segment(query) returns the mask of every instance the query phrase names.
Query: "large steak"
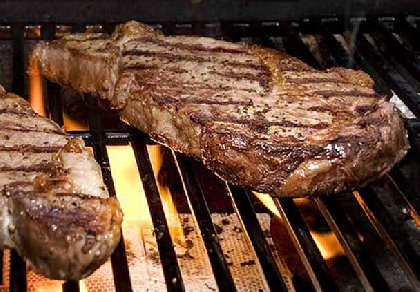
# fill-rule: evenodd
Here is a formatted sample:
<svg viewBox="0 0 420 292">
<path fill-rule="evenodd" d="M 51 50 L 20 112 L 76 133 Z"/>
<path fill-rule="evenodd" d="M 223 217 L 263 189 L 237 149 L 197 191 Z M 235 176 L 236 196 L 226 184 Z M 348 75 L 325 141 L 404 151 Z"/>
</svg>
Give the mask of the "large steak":
<svg viewBox="0 0 420 292">
<path fill-rule="evenodd" d="M 8 247 L 14 249 L 27 260 L 34 270 L 50 278 L 78 280 L 89 275 L 108 259 L 119 241 L 122 217 L 122 213 L 116 198 L 110 198 L 102 179 L 100 168 L 92 156 L 85 148 L 82 139 L 72 139 L 55 123 L 36 114 L 25 100 L 13 94 L 8 93 L 0 86 L 0 225 L 2 229 L 0 236 L 0 248 Z"/>
<path fill-rule="evenodd" d="M 300 196 L 329 194 L 360 186 L 381 176 L 405 155 L 408 148 L 406 133 L 401 118 L 392 105 L 374 91 L 372 80 L 363 72 L 339 68 L 317 71 L 297 59 L 273 50 L 237 43 L 232 43 L 201 37 L 179 36 L 164 36 L 141 23 L 130 22 L 118 27 L 112 36 L 101 34 L 72 34 L 59 40 L 37 44 L 30 61 L 32 69 L 40 69 L 45 77 L 81 92 L 90 93 L 109 101 L 112 106 L 118 109 L 122 119 L 148 134 L 157 141 L 199 160 L 228 182 L 277 196 Z"/>
</svg>

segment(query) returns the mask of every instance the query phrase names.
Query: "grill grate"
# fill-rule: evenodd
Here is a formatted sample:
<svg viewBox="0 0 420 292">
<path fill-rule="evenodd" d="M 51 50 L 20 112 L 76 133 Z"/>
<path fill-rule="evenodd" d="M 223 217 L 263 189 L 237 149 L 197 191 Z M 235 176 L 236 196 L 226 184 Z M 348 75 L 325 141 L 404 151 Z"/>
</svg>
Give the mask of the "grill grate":
<svg viewBox="0 0 420 292">
<path fill-rule="evenodd" d="M 420 34 L 416 18 L 378 19 L 358 19 L 346 22 L 335 19 L 307 19 L 295 22 L 205 23 L 174 23 L 152 24 L 171 34 L 198 34 L 231 40 L 255 43 L 287 51 L 317 68 L 323 68 L 325 63 L 366 70 L 375 80 L 379 90 L 391 97 L 395 92 L 413 114 L 420 116 L 419 82 L 420 71 L 418 38 Z M 340 196 L 314 199 L 315 203 L 342 246 L 363 288 L 370 290 L 386 291 L 404 287 L 414 290 L 420 289 L 419 248 L 415 246 L 410 238 L 420 238 L 418 226 L 409 230 L 403 227 L 401 218 L 412 223 L 419 219 L 420 201 L 418 194 L 420 186 L 417 182 L 415 169 L 419 166 L 418 161 L 420 153 L 420 122 L 415 118 L 405 119 L 410 135 L 412 149 L 405 161 L 394 169 L 377 184 Z M 112 196 L 116 195 L 114 184 L 111 174 L 106 146 L 132 144 L 152 219 L 167 289 L 171 291 L 183 291 L 185 287 L 165 216 L 161 199 L 146 146 L 154 143 L 146 135 L 128 127 L 115 131 L 104 126 L 102 113 L 95 99 L 86 96 L 89 112 L 89 131 L 72 131 L 73 135 L 82 137 L 88 145 L 93 147 L 95 157 L 101 167 L 106 184 Z M 174 154 L 172 158 L 177 167 L 190 208 L 198 224 L 219 290 L 236 291 L 235 284 L 219 240 L 206 197 L 206 186 L 197 175 L 198 163 L 180 154 Z M 337 290 L 340 286 L 322 255 L 295 200 L 286 198 L 274 199 L 290 237 L 316 290 Z M 252 194 L 244 190 L 217 180 L 232 204 L 243 225 L 269 289 L 276 291 L 286 290 L 287 286 L 276 263 L 259 223 Z M 12 91 L 21 95 L 25 95 L 25 53 L 26 49 L 25 26 L 20 23 L 15 23 L 10 26 L 13 59 Z M 125 246 L 122 239 L 111 259 L 115 288 L 118 292 L 132 290 Z M 25 263 L 13 251 L 11 255 L 10 284 L 11 291 L 23 291 L 27 289 Z M 59 85 L 47 83 L 47 114 L 63 126 L 62 102 Z M 381 258 L 375 260 L 376 248 L 390 254 L 394 264 L 400 267 L 404 276 L 400 283 L 384 272 Z M 329 61 L 321 60 L 305 41 L 305 36 L 314 36 L 326 50 L 319 55 L 330 55 Z M 40 39 L 53 39 L 57 33 L 56 24 L 48 23 L 40 26 Z M 348 49 L 340 40 L 357 27 L 357 34 L 353 32 L 356 47 Z M 79 291 L 79 285 L 76 281 L 63 284 L 63 291 Z M 86 26 L 79 24 L 70 25 L 73 32 L 86 31 Z M 112 31 L 114 24 L 105 22 L 101 27 L 106 32 Z M 384 203 L 383 197 L 390 197 L 395 204 L 393 209 Z M 294 281 L 295 289 L 302 287 L 299 282 Z M 401 42 L 400 35 L 405 36 Z"/>
</svg>

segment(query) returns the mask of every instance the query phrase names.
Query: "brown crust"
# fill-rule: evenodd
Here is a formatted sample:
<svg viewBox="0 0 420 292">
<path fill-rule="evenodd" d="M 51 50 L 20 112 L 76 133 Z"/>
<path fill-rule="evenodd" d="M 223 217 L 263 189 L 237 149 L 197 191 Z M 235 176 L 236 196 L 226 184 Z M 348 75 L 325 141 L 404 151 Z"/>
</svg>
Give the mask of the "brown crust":
<svg viewBox="0 0 420 292">
<path fill-rule="evenodd" d="M 308 196 L 334 193 L 363 185 L 382 175 L 404 156 L 408 148 L 407 136 L 400 117 L 393 107 L 373 90 L 373 82 L 368 75 L 362 72 L 340 68 L 318 71 L 297 59 L 270 49 L 201 38 L 179 36 L 173 37 L 163 37 L 141 23 L 127 23 L 113 35 L 114 43 L 119 49 L 116 84 L 111 80 L 103 80 L 101 87 L 112 87 L 116 90 L 104 95 L 94 88 L 90 92 L 111 100 L 111 104 L 120 110 L 122 118 L 132 125 L 148 133 L 159 142 L 199 159 L 228 182 L 277 196 Z M 35 50 L 34 56 L 46 77 L 83 91 L 75 82 L 56 72 L 50 63 L 53 53 L 48 44 L 39 44 Z M 73 51 L 76 56 L 73 63 L 96 55 L 95 50 L 83 49 L 79 52 Z M 70 62 L 64 66 L 70 71 L 75 70 Z M 66 42 L 57 41 L 59 45 L 66 51 Z M 86 43 L 95 48 L 95 42 L 87 39 Z"/>
<path fill-rule="evenodd" d="M 95 194 L 78 194 L 76 185 L 84 184 L 88 186 L 90 177 L 85 181 L 73 180 L 71 173 L 74 166 L 66 166 L 63 155 L 71 155 L 71 159 L 84 159 L 87 154 L 82 139 L 72 139 L 55 123 L 40 116 L 33 112 L 28 103 L 16 95 L 8 94 L 0 86 L 0 149 L 2 158 L 0 168 L 0 203 L 4 208 L 0 215 L 0 225 L 3 229 L 0 235 L 0 246 L 14 249 L 23 256 L 36 272 L 53 279 L 78 280 L 89 275 L 107 260 L 119 241 L 122 215 L 117 199 L 100 197 Z M 104 185 L 101 193 L 107 194 Z M 86 164 L 94 162 L 92 157 Z"/>
</svg>

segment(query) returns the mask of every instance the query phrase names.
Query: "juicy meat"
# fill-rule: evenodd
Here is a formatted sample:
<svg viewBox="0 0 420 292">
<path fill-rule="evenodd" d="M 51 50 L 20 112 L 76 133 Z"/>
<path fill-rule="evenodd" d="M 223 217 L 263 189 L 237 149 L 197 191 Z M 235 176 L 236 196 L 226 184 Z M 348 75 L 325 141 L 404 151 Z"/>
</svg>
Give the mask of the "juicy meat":
<svg viewBox="0 0 420 292">
<path fill-rule="evenodd" d="M 109 101 L 112 106 L 118 109 L 122 119 L 148 134 L 157 141 L 198 159 L 228 182 L 277 196 L 299 196 L 329 194 L 360 186 L 381 176 L 405 155 L 408 148 L 407 136 L 401 118 L 392 105 L 374 91 L 372 80 L 363 72 L 339 68 L 317 71 L 297 59 L 276 51 L 255 46 L 232 43 L 201 37 L 177 36 L 164 36 L 141 23 L 130 22 L 118 27 L 112 36 L 101 34 L 77 34 L 67 36 L 60 40 L 40 43 L 36 46 L 30 61 L 33 70 L 39 70 L 48 79 Z"/>
<path fill-rule="evenodd" d="M 36 114 L 25 100 L 15 95 L 8 93 L 0 86 L 0 211 L 0 225 L 2 229 L 0 236 L 0 248 L 11 247 L 25 258 L 35 271 L 53 279 L 70 279 L 75 280 L 88 276 L 108 259 L 119 241 L 122 218 L 122 213 L 116 198 L 110 198 L 103 182 L 99 166 L 91 155 L 85 148 L 82 139 L 72 139 L 55 123 Z"/>
</svg>

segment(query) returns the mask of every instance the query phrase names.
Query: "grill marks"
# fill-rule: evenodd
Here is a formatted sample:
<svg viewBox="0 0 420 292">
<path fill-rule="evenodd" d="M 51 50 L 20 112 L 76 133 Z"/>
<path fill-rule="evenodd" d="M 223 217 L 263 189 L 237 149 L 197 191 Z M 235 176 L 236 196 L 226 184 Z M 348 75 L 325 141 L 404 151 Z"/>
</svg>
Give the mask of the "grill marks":
<svg viewBox="0 0 420 292">
<path fill-rule="evenodd" d="M 122 45 L 122 57 L 123 71 L 133 73 L 140 89 L 137 96 L 132 99 L 140 99 L 145 94 L 152 97 L 158 104 L 175 106 L 179 110 L 188 114 L 193 121 L 207 127 L 221 126 L 221 132 L 235 124 L 240 125 L 242 131 L 253 131 L 258 133 L 260 141 L 292 139 L 304 143 L 307 136 L 319 130 L 331 127 L 336 117 L 340 117 L 341 123 L 354 119 L 357 114 L 365 114 L 374 110 L 378 99 L 373 89 L 355 84 L 353 80 L 335 70 L 325 71 L 317 71 L 292 58 L 277 54 L 272 58 L 260 59 L 258 51 L 241 44 L 230 44 L 205 38 L 189 37 L 180 37 L 145 36 L 132 39 Z M 275 84 L 272 70 L 281 70 L 274 74 L 280 74 Z"/>
<path fill-rule="evenodd" d="M 4 112 L 0 114 L 0 125 L 1 129 L 6 130 L 6 129 L 11 130 L 23 132 L 37 132 L 52 133 L 63 134 L 62 130 L 49 120 L 40 117 L 35 115 L 27 115 L 26 113 L 12 112 Z"/>
<path fill-rule="evenodd" d="M 23 185 L 27 185 L 30 189 L 32 186 L 32 182 L 36 176 L 37 176 L 41 173 L 40 172 L 34 171 L 29 171 L 9 170 L 3 170 L 5 171 L 0 171 L 0 185 L 1 189 L 8 187 L 10 188 L 13 187 L 19 187 L 19 188 Z"/>
<path fill-rule="evenodd" d="M 143 42 L 151 43 L 165 47 L 169 48 L 173 48 L 173 47 L 190 51 L 206 52 L 219 53 L 247 53 L 246 49 L 242 45 L 233 43 L 222 43 L 213 39 L 203 37 L 187 36 L 178 36 L 174 37 L 168 36 L 164 37 L 150 36 L 143 36 L 138 38 L 134 38 L 130 41 L 137 42 Z"/>
<path fill-rule="evenodd" d="M 40 153 L 49 153 L 56 152 L 64 146 L 70 140 L 57 125 L 50 121 L 39 116 L 32 111 L 29 105 L 19 98 L 15 97 L 11 94 L 6 94 L 6 97 L 0 98 L 0 151 L 8 151 L 11 153 L 17 152 Z M 14 165 L 5 165 L 0 162 L 0 169 L 8 170 Z M 34 169 L 39 169 L 44 167 L 35 163 Z M 5 155 L 0 153 L 0 161 L 7 161 L 2 155 Z M 30 168 L 28 165 L 23 168 Z"/>
<path fill-rule="evenodd" d="M 6 187 L 20 187 L 30 184 L 36 176 L 42 173 L 49 173 L 55 167 L 52 156 L 56 153 L 69 141 L 69 137 L 53 122 L 37 115 L 24 100 L 12 94 L 7 94 L 0 90 L 0 189 Z"/>
<path fill-rule="evenodd" d="M 33 153 L 13 151 L 0 151 L 0 172 L 9 171 L 36 172 L 49 172 L 54 166 L 52 159 L 53 154 L 49 153 Z"/>
<path fill-rule="evenodd" d="M 0 129 L 0 149 L 3 150 L 9 149 L 10 150 L 23 149 L 27 149 L 28 151 L 35 150 L 34 152 L 42 151 L 43 148 L 48 152 L 55 149 L 59 149 L 63 147 L 69 141 L 69 137 L 63 135 L 59 135 L 54 133 L 36 132 L 32 132 L 35 134 L 28 134 L 22 135 L 21 131 L 10 130 L 6 130 Z"/>
</svg>

